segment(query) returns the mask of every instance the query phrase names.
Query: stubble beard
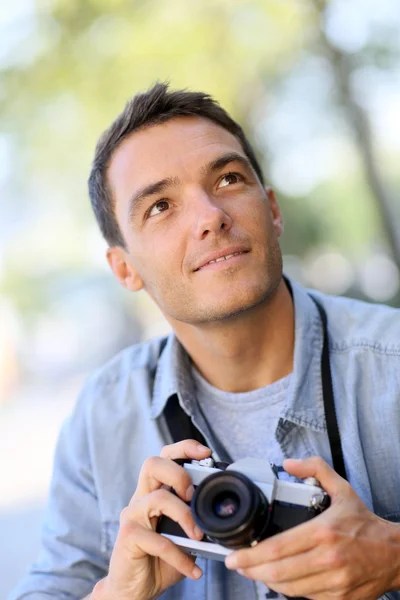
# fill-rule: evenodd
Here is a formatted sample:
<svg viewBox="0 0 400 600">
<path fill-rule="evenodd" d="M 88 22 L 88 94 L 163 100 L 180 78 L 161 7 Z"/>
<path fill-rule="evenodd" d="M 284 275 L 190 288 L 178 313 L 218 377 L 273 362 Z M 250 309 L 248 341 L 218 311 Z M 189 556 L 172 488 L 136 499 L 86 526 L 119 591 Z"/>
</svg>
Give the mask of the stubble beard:
<svg viewBox="0 0 400 600">
<path fill-rule="evenodd" d="M 181 304 L 175 314 L 169 313 L 176 320 L 193 326 L 221 323 L 233 322 L 237 319 L 242 317 L 244 313 L 251 311 L 260 306 L 268 303 L 273 296 L 282 278 L 282 270 L 283 268 L 281 251 L 278 243 L 270 246 L 267 256 L 268 257 L 265 272 L 265 278 L 261 279 L 258 288 L 254 289 L 241 300 L 239 299 L 232 307 L 226 306 L 221 306 L 221 302 L 205 306 L 198 306 L 195 301 L 191 302 L 190 299 L 186 299 L 184 311 Z M 231 285 L 241 285 L 233 283 Z"/>
</svg>

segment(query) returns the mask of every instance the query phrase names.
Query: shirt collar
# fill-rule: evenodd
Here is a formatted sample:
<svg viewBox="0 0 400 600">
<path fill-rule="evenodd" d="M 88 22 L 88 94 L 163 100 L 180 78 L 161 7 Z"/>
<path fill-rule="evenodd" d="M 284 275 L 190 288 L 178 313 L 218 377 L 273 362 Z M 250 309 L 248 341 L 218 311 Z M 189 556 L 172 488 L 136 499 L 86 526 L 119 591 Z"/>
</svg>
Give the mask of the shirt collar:
<svg viewBox="0 0 400 600">
<path fill-rule="evenodd" d="M 304 288 L 290 279 L 292 286 L 295 316 L 295 332 L 294 365 L 293 375 L 288 389 L 286 407 L 282 415 L 287 419 L 298 425 L 304 426 L 317 431 L 326 431 L 321 370 L 321 359 L 323 344 L 323 328 L 318 309 L 311 297 L 309 292 Z"/>
<path fill-rule="evenodd" d="M 168 400 L 173 395 L 177 393 L 181 401 L 182 397 L 188 398 L 193 391 L 192 389 L 190 369 L 190 358 L 187 353 L 174 334 L 173 332 L 168 336 L 167 341 L 158 361 L 155 377 L 153 392 L 153 397 L 151 411 L 151 415 L 154 419 L 160 416 Z M 189 406 L 183 406 L 189 414 L 190 413 Z M 187 391 L 189 387 L 189 394 Z"/>
<path fill-rule="evenodd" d="M 290 279 L 293 295 L 295 322 L 294 371 L 287 392 L 286 408 L 283 413 L 284 418 L 296 424 L 320 431 L 325 430 L 325 423 L 321 374 L 321 357 L 323 341 L 323 334 L 322 325 L 317 307 L 306 290 L 301 286 Z M 191 414 L 190 399 L 193 393 L 193 385 L 190 372 L 190 358 L 174 334 L 171 332 L 159 359 L 155 376 L 151 414 L 154 419 L 160 416 L 170 396 L 176 393 L 186 413 Z"/>
</svg>

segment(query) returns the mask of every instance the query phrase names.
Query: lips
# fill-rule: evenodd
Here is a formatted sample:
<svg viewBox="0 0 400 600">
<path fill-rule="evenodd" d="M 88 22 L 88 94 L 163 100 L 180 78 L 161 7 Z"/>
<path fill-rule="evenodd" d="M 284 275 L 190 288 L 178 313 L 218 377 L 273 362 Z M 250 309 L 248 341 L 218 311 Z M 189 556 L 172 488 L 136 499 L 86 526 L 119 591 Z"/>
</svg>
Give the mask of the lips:
<svg viewBox="0 0 400 600">
<path fill-rule="evenodd" d="M 241 248 L 229 248 L 212 254 L 200 261 L 200 265 L 193 271 L 198 271 L 202 268 L 210 264 L 221 262 L 240 254 L 244 254 L 249 251 Z"/>
</svg>

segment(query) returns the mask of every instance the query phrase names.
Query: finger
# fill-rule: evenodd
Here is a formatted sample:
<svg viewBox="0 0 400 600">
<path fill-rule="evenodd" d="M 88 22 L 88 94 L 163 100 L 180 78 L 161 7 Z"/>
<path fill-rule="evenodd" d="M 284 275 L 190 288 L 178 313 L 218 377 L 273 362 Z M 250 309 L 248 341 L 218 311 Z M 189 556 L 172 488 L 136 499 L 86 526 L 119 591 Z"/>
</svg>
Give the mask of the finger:
<svg viewBox="0 0 400 600">
<path fill-rule="evenodd" d="M 337 496 L 342 496 L 351 493 L 351 488 L 348 482 L 341 477 L 320 457 L 315 456 L 304 459 L 286 459 L 283 464 L 285 470 L 290 474 L 302 479 L 309 477 L 315 477 L 319 482 L 322 488 L 330 495 L 332 499 Z"/>
<path fill-rule="evenodd" d="M 262 566 L 240 570 L 239 573 L 243 576 L 256 581 L 261 581 L 271 589 L 283 595 L 290 597 L 294 596 L 297 597 L 311 598 L 317 595 L 323 598 L 334 597 L 339 591 L 343 591 L 346 589 L 341 587 L 340 575 L 329 571 L 325 571 L 291 581 L 280 582 L 276 582 L 272 579 L 268 579 L 264 574 Z"/>
<path fill-rule="evenodd" d="M 318 521 L 320 517 L 317 517 L 311 521 L 296 526 L 282 533 L 275 535 L 260 542 L 254 547 L 237 550 L 229 554 L 225 561 L 227 568 L 231 569 L 244 568 L 277 561 L 309 551 L 320 543 L 324 535 L 325 528 Z"/>
<path fill-rule="evenodd" d="M 332 552 L 327 552 L 325 548 L 314 548 L 306 552 L 284 559 L 276 561 L 260 563 L 243 569 L 252 578 L 258 579 L 261 575 L 263 579 L 272 583 L 283 583 L 292 581 L 334 569 L 336 557 Z"/>
<path fill-rule="evenodd" d="M 211 454 L 211 450 L 194 440 L 184 440 L 174 444 L 164 446 L 161 451 L 161 457 L 152 456 L 145 460 L 139 475 L 138 484 L 133 498 L 141 497 L 164 485 L 174 488 L 177 494 L 184 500 L 189 501 L 193 493 L 190 477 L 186 471 L 172 461 L 166 459 L 186 458 L 199 460 L 205 458 Z"/>
<path fill-rule="evenodd" d="M 255 581 L 262 581 L 271 589 L 279 593 L 288 597 L 294 597 L 313 598 L 317 597 L 321 600 L 348 597 L 350 593 L 353 600 L 365 600 L 365 598 L 375 598 L 381 595 L 383 590 L 380 591 L 378 586 L 372 581 L 363 582 L 357 585 L 349 583 L 340 571 L 333 572 L 329 570 L 324 571 L 320 573 L 288 582 L 278 583 L 264 579 L 261 568 L 258 567 L 253 570 L 247 569 L 241 571 L 240 574 Z"/>
<path fill-rule="evenodd" d="M 135 522 L 149 529 L 153 529 L 154 519 L 164 515 L 168 517 L 180 525 L 188 537 L 199 540 L 203 537 L 203 532 L 196 526 L 189 506 L 167 490 L 163 489 L 159 489 L 145 496 L 130 506 L 121 513 L 121 523 L 128 521 Z"/>
<path fill-rule="evenodd" d="M 173 459 L 184 458 L 199 460 L 210 456 L 211 450 L 207 447 L 192 439 L 187 439 L 176 443 L 164 446 L 161 451 L 160 457 Z"/>
<path fill-rule="evenodd" d="M 192 498 L 189 496 L 193 493 L 190 475 L 180 466 L 171 460 L 157 456 L 153 456 L 146 459 L 142 466 L 139 476 L 137 487 L 135 493 L 132 498 L 131 503 L 142 497 L 165 485 L 172 488 L 184 501 L 188 501 Z"/>
<path fill-rule="evenodd" d="M 129 576 L 130 562 L 126 560 L 126 550 L 128 550 L 131 559 L 140 559 L 149 556 L 157 557 L 164 561 L 184 576 L 190 577 L 192 579 L 198 579 L 202 574 L 201 569 L 193 563 L 193 558 L 183 552 L 172 542 L 167 538 L 135 523 L 126 522 L 125 524 L 121 525 L 116 544 L 111 560 L 111 567 L 119 572 L 128 570 L 127 576 Z M 120 551 L 116 551 L 118 543 Z"/>
</svg>

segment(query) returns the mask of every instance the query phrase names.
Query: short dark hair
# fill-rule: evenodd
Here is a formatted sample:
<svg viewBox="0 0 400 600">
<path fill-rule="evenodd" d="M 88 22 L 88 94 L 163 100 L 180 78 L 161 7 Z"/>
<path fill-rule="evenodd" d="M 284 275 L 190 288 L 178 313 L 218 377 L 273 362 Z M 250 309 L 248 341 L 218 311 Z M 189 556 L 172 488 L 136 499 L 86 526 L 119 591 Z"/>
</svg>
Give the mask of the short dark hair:
<svg viewBox="0 0 400 600">
<path fill-rule="evenodd" d="M 242 129 L 217 102 L 208 94 L 183 90 L 170 91 L 167 83 L 158 82 L 146 92 L 135 95 L 126 105 L 123 111 L 100 137 L 96 146 L 94 158 L 88 182 L 90 201 L 103 236 L 110 246 L 120 246 L 126 249 L 126 244 L 116 218 L 113 198 L 107 179 L 107 170 L 113 153 L 125 138 L 132 133 L 141 129 L 165 122 L 175 117 L 186 116 L 199 116 L 207 118 L 229 131 L 238 139 L 261 183 L 264 183 L 262 171 L 254 152 Z"/>
</svg>

